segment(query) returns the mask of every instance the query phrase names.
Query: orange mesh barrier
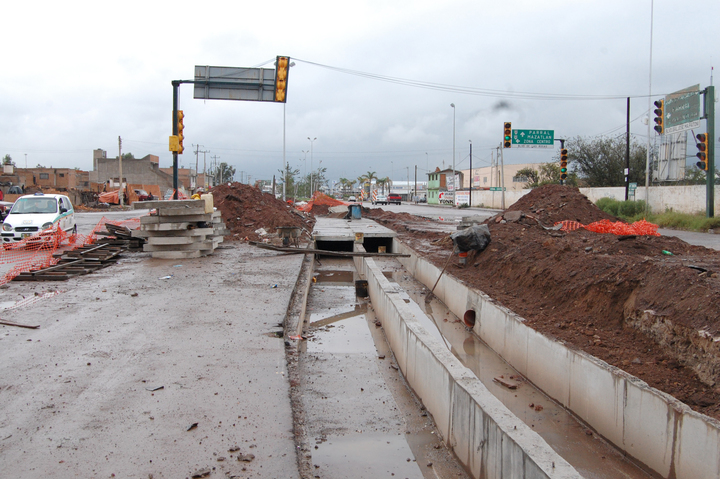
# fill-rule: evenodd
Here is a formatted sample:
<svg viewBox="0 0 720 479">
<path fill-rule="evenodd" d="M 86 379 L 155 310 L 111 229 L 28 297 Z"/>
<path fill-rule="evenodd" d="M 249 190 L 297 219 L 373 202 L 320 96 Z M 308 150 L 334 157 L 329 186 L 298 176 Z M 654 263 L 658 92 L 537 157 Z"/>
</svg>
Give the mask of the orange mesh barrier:
<svg viewBox="0 0 720 479">
<path fill-rule="evenodd" d="M 306 212 L 310 212 L 315 204 L 319 205 L 336 206 L 341 205 L 345 205 L 350 204 L 330 197 L 320 192 L 316 192 L 313 196 L 313 198 L 305 205 L 295 207 L 300 211 Z"/>
<path fill-rule="evenodd" d="M 59 258 L 52 257 L 56 252 L 69 251 L 95 243 L 98 237 L 97 232 L 104 230 L 107 223 L 111 223 L 120 226 L 124 226 L 132 230 L 140 227 L 140 217 L 121 221 L 112 221 L 103 217 L 93 229 L 89 235 L 72 235 L 55 227 L 17 242 L 9 243 L 3 243 L 0 249 L 0 265 L 13 265 L 0 279 L 0 284 L 5 284 L 21 273 L 40 269 L 55 265 L 59 262 Z"/>
<path fill-rule="evenodd" d="M 573 231 L 581 228 L 598 233 L 609 233 L 617 235 L 637 235 L 662 236 L 657 232 L 658 226 L 649 222 L 642 220 L 629 224 L 622 222 L 612 222 L 608 220 L 603 220 L 586 225 L 573 221 L 564 221 L 556 223 L 554 225 L 562 224 L 562 230 L 567 231 Z"/>
</svg>

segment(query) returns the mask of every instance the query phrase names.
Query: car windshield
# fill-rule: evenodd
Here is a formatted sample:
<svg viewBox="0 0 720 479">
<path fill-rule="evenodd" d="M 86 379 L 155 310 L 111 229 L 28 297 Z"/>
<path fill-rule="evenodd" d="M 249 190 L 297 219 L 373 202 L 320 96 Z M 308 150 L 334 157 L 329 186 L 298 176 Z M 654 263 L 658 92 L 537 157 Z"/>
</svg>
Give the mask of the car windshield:
<svg viewBox="0 0 720 479">
<path fill-rule="evenodd" d="M 31 214 L 36 213 L 40 214 L 55 213 L 57 212 L 57 201 L 53 198 L 34 197 L 32 198 L 22 198 L 15 202 L 10 214 Z"/>
</svg>

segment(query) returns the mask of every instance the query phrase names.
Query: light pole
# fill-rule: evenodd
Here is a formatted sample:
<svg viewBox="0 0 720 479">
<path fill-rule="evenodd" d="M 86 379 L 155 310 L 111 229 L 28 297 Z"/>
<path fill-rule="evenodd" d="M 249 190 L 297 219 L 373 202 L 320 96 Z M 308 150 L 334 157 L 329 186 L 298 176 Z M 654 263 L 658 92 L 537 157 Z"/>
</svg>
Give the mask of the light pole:
<svg viewBox="0 0 720 479">
<path fill-rule="evenodd" d="M 456 117 L 455 112 L 456 112 L 454 103 L 449 104 L 453 109 L 453 163 L 452 161 L 453 167 L 453 182 L 452 180 L 453 187 L 453 191 L 458 191 L 455 184 L 456 180 L 455 167 L 455 158 L 456 154 L 455 149 L 456 144 L 455 139 L 456 125 L 455 121 Z"/>
<path fill-rule="evenodd" d="M 311 146 L 310 150 L 311 158 L 311 163 L 310 184 L 310 197 L 312 197 L 313 193 L 313 145 L 314 141 L 318 138 L 313 138 L 312 140 L 309 136 L 307 139 L 310 140 Z"/>
<path fill-rule="evenodd" d="M 303 158 L 304 164 L 304 173 L 303 178 L 306 179 L 307 179 L 307 155 L 308 151 L 302 150 L 302 151 L 304 154 L 304 160 Z"/>
</svg>

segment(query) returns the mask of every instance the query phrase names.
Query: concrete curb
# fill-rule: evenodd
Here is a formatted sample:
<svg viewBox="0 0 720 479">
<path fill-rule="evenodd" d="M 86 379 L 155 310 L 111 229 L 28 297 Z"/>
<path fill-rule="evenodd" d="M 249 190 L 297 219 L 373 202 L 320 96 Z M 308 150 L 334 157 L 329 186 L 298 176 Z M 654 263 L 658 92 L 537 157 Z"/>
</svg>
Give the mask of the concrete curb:
<svg viewBox="0 0 720 479">
<path fill-rule="evenodd" d="M 568 348 L 562 343 L 544 336 L 524 324 L 524 319 L 496 302 L 482 292 L 470 289 L 460 281 L 448 275 L 443 275 L 434 292 L 456 316 L 462 318 L 467 310 L 473 310 L 476 314 L 475 332 L 492 349 L 539 388 L 597 431 L 602 436 L 635 460 L 664 478 L 685 479 L 720 477 L 720 422 L 692 410 L 686 405 L 671 396 L 651 387 L 643 381 L 584 352 Z M 395 240 L 393 251 L 410 254 L 410 258 L 398 258 L 405 268 L 420 281 L 431 288 L 440 273 L 439 268 L 419 257 L 415 251 Z"/>
</svg>

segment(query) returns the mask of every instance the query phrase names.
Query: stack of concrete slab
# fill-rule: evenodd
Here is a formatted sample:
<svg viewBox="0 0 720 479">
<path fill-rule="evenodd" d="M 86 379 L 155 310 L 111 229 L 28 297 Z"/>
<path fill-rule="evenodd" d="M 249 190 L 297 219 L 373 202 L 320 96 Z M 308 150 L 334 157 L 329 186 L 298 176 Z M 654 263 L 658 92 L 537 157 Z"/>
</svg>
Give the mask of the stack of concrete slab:
<svg viewBox="0 0 720 479">
<path fill-rule="evenodd" d="M 177 200 L 136 202 L 132 205 L 137 209 L 150 209 L 152 213 L 148 216 L 141 217 L 141 228 L 132 232 L 133 236 L 146 238 L 147 242 L 143 247 L 144 251 L 151 252 L 153 258 L 174 259 L 196 258 L 212 254 L 215 249 L 223 240 L 223 236 L 227 231 L 221 217 L 221 213 L 213 208 L 211 195 L 203 195 L 204 199 L 196 200 Z"/>
</svg>

